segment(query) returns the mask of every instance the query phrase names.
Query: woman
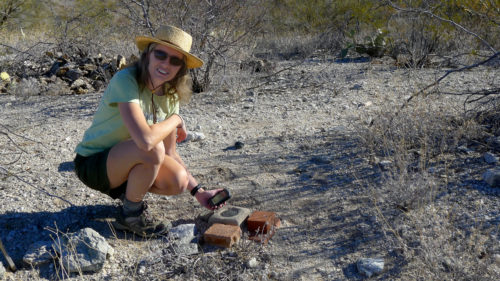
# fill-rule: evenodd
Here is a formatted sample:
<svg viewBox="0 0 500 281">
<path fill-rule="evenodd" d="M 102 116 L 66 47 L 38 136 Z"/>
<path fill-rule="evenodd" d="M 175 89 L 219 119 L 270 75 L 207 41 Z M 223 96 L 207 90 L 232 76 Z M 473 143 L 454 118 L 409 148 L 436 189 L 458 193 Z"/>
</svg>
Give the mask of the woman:
<svg viewBox="0 0 500 281">
<path fill-rule="evenodd" d="M 181 142 L 186 138 L 187 132 L 184 122 L 179 113 L 179 102 L 188 100 L 191 93 L 191 82 L 187 69 L 201 67 L 203 62 L 195 56 L 189 53 L 192 41 L 191 35 L 173 26 L 162 26 L 157 32 L 155 37 L 138 36 L 135 43 L 142 53 L 140 59 L 133 65 L 115 74 L 105 91 L 91 125 L 85 133 L 83 139 L 76 148 L 75 169 L 80 180 L 88 186 L 104 193 L 113 198 L 121 198 L 123 202 L 122 210 L 114 225 L 118 229 L 130 231 L 142 236 L 153 236 L 165 233 L 168 229 L 167 224 L 153 221 L 146 216 L 146 206 L 143 199 L 147 192 L 165 195 L 180 194 L 188 189 L 203 207 L 211 209 L 207 201 L 219 190 L 204 190 L 187 170 L 176 149 L 176 142 Z"/>
</svg>

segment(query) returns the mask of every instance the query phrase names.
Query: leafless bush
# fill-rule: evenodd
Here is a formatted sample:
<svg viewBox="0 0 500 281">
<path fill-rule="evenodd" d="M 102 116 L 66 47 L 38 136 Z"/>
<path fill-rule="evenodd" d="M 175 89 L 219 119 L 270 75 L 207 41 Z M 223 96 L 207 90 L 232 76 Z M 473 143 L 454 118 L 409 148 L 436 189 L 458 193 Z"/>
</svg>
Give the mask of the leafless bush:
<svg viewBox="0 0 500 281">
<path fill-rule="evenodd" d="M 471 140 L 478 139 L 483 135 L 482 129 L 474 120 L 463 115 L 454 113 L 453 106 L 445 110 L 430 102 L 418 102 L 418 104 L 398 112 L 390 109 L 384 109 L 377 114 L 377 118 L 371 127 L 367 130 L 362 131 L 365 145 L 373 155 L 391 158 L 402 171 L 407 169 L 405 167 L 415 160 L 411 159 L 418 159 L 417 167 L 424 168 L 428 166 L 428 161 L 444 153 L 448 153 L 455 150 L 458 145 Z"/>
<path fill-rule="evenodd" d="M 194 53 L 200 55 L 205 62 L 202 68 L 192 70 L 193 83 L 195 92 L 201 92 L 211 85 L 211 76 L 219 71 L 224 71 L 227 65 L 245 50 L 254 46 L 252 42 L 260 32 L 260 26 L 263 19 L 262 15 L 264 12 L 260 0 L 244 1 L 218 0 L 207 1 L 197 0 L 187 0 L 169 1 L 149 0 L 135 1 L 121 0 L 125 10 L 118 10 L 118 13 L 125 15 L 138 27 L 153 35 L 159 26 L 165 24 L 175 25 L 189 32 L 194 38 L 192 49 Z"/>
<path fill-rule="evenodd" d="M 449 201 L 437 202 L 436 197 L 443 189 L 442 185 L 430 175 L 422 174 L 416 174 L 411 177 L 401 177 L 389 179 L 379 186 L 373 189 L 373 198 L 380 220 L 384 222 L 384 229 L 389 234 L 393 243 L 393 247 L 399 250 L 405 260 L 405 268 L 402 278 L 410 280 L 494 280 L 497 274 L 491 264 L 495 262 L 492 255 L 496 246 L 493 237 L 485 234 L 499 232 L 494 226 L 483 227 L 480 218 L 465 222 L 461 219 L 464 215 L 455 203 Z M 463 223 L 475 225 L 473 228 Z"/>
<path fill-rule="evenodd" d="M 406 67 L 419 68 L 429 65 L 431 55 L 442 49 L 442 41 L 437 34 L 433 34 L 425 27 L 429 24 L 426 19 L 415 15 L 414 17 L 408 18 L 397 18 L 390 25 L 396 30 L 391 33 L 392 37 L 391 44 L 389 48 L 390 55 L 401 65 Z"/>
</svg>

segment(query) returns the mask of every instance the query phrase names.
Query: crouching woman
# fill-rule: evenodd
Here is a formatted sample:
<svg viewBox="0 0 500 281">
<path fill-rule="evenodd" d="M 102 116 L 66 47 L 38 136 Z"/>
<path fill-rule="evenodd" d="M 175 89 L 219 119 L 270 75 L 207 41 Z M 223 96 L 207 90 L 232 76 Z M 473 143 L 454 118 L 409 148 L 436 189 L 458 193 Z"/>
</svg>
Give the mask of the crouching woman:
<svg viewBox="0 0 500 281">
<path fill-rule="evenodd" d="M 176 143 L 184 140 L 187 135 L 186 127 L 179 113 L 179 105 L 181 101 L 187 101 L 191 94 L 191 80 L 187 70 L 202 66 L 203 62 L 197 57 L 190 53 L 192 38 L 189 34 L 173 26 L 162 26 L 154 37 L 138 36 L 135 42 L 142 55 L 136 63 L 116 73 L 109 83 L 103 95 L 91 125 L 86 131 L 81 142 L 76 146 L 75 169 L 78 177 L 84 184 L 113 198 L 121 198 L 123 203 L 121 211 L 114 224 L 115 228 L 130 231 L 136 234 L 148 237 L 166 233 L 169 225 L 149 217 L 143 198 L 147 192 L 163 195 L 173 195 L 180 194 L 188 190 L 202 206 L 211 209 L 207 201 L 219 190 L 204 190 L 189 172 L 176 150 Z"/>
</svg>

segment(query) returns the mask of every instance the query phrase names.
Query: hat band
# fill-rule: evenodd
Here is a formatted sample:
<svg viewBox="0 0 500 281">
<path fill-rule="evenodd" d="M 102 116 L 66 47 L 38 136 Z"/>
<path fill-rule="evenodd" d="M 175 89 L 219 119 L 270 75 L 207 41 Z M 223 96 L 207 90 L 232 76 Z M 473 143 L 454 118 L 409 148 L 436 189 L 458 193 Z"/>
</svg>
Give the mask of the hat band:
<svg viewBox="0 0 500 281">
<path fill-rule="evenodd" d="M 179 45 L 172 42 L 166 40 L 160 39 L 162 41 L 169 44 L 173 45 L 178 48 L 186 52 L 190 52 L 189 51 L 185 51 L 184 48 L 180 47 Z"/>
</svg>

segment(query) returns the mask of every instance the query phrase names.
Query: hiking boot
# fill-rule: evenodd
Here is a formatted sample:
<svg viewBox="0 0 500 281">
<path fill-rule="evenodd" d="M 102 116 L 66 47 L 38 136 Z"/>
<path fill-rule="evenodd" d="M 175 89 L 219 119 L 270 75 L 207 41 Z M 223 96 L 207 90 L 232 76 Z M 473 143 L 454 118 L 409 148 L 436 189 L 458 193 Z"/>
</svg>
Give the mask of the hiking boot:
<svg viewBox="0 0 500 281">
<path fill-rule="evenodd" d="M 121 230 L 128 231 L 143 237 L 149 238 L 164 235 L 169 231 L 171 227 L 171 223 L 167 222 L 163 222 L 154 220 L 151 215 L 147 210 L 147 204 L 143 201 L 143 207 L 138 213 L 129 215 L 125 215 L 122 210 L 113 225 L 116 229 Z"/>
</svg>

